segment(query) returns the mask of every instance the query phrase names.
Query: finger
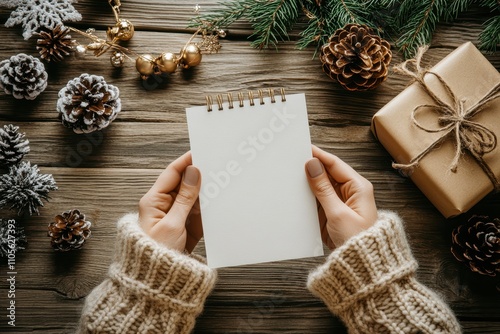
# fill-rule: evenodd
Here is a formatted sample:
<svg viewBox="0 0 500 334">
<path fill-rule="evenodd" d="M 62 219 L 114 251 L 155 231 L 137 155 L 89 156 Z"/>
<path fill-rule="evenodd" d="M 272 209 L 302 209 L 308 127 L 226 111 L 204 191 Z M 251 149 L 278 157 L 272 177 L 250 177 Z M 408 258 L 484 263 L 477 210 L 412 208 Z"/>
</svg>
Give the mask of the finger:
<svg viewBox="0 0 500 334">
<path fill-rule="evenodd" d="M 327 171 L 337 183 L 345 183 L 353 179 L 357 179 L 361 177 L 354 169 L 342 160 L 336 156 L 332 154 L 322 150 L 316 146 L 312 145 L 313 156 L 319 159 L 322 163 Z"/>
<path fill-rule="evenodd" d="M 166 216 L 161 220 L 173 225 L 184 228 L 189 214 L 198 197 L 201 184 L 201 179 L 199 170 L 195 167 L 191 165 L 186 168 L 183 176 L 181 185 L 173 203 Z"/>
<path fill-rule="evenodd" d="M 323 208 L 325 212 L 326 217 L 333 220 L 342 219 L 346 217 L 351 211 L 339 197 L 332 184 L 322 164 L 318 158 L 311 158 L 306 164 L 306 172 L 309 184 L 311 189 Z"/>
<path fill-rule="evenodd" d="M 155 192 L 162 193 L 168 193 L 174 190 L 182 180 L 182 174 L 187 167 L 192 164 L 192 158 L 191 153 L 192 152 L 188 151 L 168 165 L 166 169 L 162 172 L 156 181 L 152 188 Z"/>
</svg>

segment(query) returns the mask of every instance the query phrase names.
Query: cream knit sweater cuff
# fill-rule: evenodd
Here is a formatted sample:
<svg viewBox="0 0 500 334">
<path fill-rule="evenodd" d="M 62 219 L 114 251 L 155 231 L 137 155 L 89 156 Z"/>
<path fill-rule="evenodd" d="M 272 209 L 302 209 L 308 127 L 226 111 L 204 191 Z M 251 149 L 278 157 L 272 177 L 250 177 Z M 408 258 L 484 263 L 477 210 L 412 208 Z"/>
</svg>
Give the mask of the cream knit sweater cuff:
<svg viewBox="0 0 500 334">
<path fill-rule="evenodd" d="M 379 217 L 374 226 L 350 239 L 344 244 L 332 252 L 325 263 L 309 275 L 308 287 L 314 294 L 323 299 L 333 313 L 338 314 L 343 312 L 367 296 L 376 294 L 387 288 L 390 284 L 416 272 L 417 264 L 410 251 L 401 221 L 396 214 L 388 211 L 379 211 Z"/>
<path fill-rule="evenodd" d="M 145 234 L 139 225 L 137 214 L 128 214 L 118 221 L 118 228 L 117 245 L 115 259 L 109 270 L 109 275 L 112 281 L 127 290 L 128 293 L 144 297 L 148 300 L 155 303 L 158 307 L 190 313 L 198 314 L 202 311 L 204 302 L 214 286 L 216 279 L 216 272 L 198 260 L 170 249 L 158 243 Z"/>
</svg>

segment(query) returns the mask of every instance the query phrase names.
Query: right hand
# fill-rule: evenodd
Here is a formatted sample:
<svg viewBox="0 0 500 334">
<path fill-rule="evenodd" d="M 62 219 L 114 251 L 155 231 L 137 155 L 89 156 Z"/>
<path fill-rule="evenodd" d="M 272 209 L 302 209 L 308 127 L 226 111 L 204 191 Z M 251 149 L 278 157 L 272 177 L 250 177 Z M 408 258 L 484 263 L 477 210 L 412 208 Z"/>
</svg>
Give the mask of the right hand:
<svg viewBox="0 0 500 334">
<path fill-rule="evenodd" d="M 339 246 L 356 234 L 371 227 L 377 221 L 377 211 L 372 184 L 339 158 L 312 145 L 313 157 L 306 164 L 306 174 L 311 188 L 319 203 L 318 211 L 323 242 L 331 249 Z"/>
</svg>

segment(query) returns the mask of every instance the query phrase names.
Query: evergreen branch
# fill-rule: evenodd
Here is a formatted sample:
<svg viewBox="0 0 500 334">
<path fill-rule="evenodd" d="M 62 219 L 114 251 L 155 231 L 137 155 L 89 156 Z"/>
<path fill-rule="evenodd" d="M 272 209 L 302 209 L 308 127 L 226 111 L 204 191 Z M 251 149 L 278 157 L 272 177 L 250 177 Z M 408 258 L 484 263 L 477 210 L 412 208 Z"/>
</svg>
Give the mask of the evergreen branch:
<svg viewBox="0 0 500 334">
<path fill-rule="evenodd" d="M 500 14 L 491 18 L 484 23 L 485 29 L 480 33 L 479 37 L 480 43 L 479 48 L 491 51 L 496 51 L 497 47 L 500 43 Z"/>
<path fill-rule="evenodd" d="M 301 38 L 297 41 L 297 46 L 299 49 L 303 49 L 307 47 L 311 44 L 315 44 L 316 46 L 320 46 L 326 43 L 328 36 L 325 32 L 325 20 L 323 19 L 324 15 L 320 13 L 320 9 L 317 5 L 312 5 L 308 2 L 302 4 L 302 11 L 309 20 L 308 25 L 300 34 Z"/>
<path fill-rule="evenodd" d="M 279 42 L 289 39 L 289 32 L 300 18 L 305 18 L 307 23 L 304 29 L 299 33 L 300 38 L 297 42 L 297 47 L 301 49 L 311 46 L 315 46 L 315 54 L 337 30 L 349 23 L 364 24 L 374 29 L 380 34 L 387 33 L 397 39 L 394 43 L 400 50 L 406 58 L 413 56 L 417 48 L 421 45 L 430 43 L 437 24 L 443 21 L 452 21 L 461 13 L 467 10 L 472 3 L 477 3 L 481 6 L 496 10 L 500 10 L 500 5 L 497 0 L 356 0 L 227 0 L 219 3 L 219 8 L 217 12 L 199 16 L 191 21 L 190 27 L 194 27 L 208 30 L 225 29 L 239 19 L 246 19 L 251 23 L 253 30 L 251 45 L 261 49 L 272 45 L 276 47 Z M 482 47 L 492 51 L 498 46 L 500 37 L 500 19 L 498 15 L 485 22 L 483 31 L 479 37 Z"/>
<path fill-rule="evenodd" d="M 499 4 L 498 0 L 481 0 L 480 2 L 479 0 L 479 5 L 485 7 L 487 7 L 493 10 L 496 9 L 498 9 L 500 6 L 500 2 Z"/>
<path fill-rule="evenodd" d="M 468 8 L 472 0 L 454 0 L 450 2 L 449 0 L 430 0 L 420 1 L 404 0 L 401 4 L 397 22 L 396 29 L 404 32 L 395 43 L 402 51 L 405 58 L 412 57 L 419 46 L 426 44 L 430 44 L 437 23 L 443 20 L 450 21 L 458 16 L 462 12 Z"/>
<path fill-rule="evenodd" d="M 278 42 L 288 39 L 288 32 L 298 19 L 301 6 L 300 0 L 285 0 L 263 1 L 256 0 L 253 6 L 249 10 L 249 19 L 255 32 L 249 38 L 255 37 L 256 39 L 250 44 L 260 49 L 269 47 L 271 45 L 276 46 Z"/>
<path fill-rule="evenodd" d="M 371 12 L 370 7 L 375 0 L 366 1 L 352 0 L 333 0 L 325 3 L 323 6 L 319 7 L 307 2 L 304 4 L 303 9 L 309 19 L 309 26 L 300 34 L 301 38 L 297 43 L 298 47 L 302 49 L 312 44 L 316 44 L 316 50 L 328 41 L 328 39 L 336 30 L 341 28 L 350 23 L 365 24 L 374 28 L 374 25 L 370 19 Z M 396 1 L 394 0 L 382 0 L 385 1 Z"/>
<path fill-rule="evenodd" d="M 234 0 L 230 1 L 224 1 L 217 3 L 223 8 L 215 13 L 210 13 L 201 15 L 196 17 L 192 19 L 188 26 L 192 28 L 194 27 L 209 30 L 207 31 L 218 29 L 224 29 L 228 27 L 233 23 L 244 16 L 247 11 L 251 6 L 254 1 L 252 0 Z"/>
</svg>

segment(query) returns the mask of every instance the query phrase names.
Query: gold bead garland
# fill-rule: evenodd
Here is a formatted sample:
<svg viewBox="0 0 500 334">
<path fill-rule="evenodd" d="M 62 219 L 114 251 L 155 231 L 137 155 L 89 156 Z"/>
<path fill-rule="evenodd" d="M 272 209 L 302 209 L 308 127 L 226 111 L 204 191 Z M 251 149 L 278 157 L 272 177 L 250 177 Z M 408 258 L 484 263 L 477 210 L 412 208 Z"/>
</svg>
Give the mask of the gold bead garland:
<svg viewBox="0 0 500 334">
<path fill-rule="evenodd" d="M 196 31 L 181 49 L 179 53 L 165 52 L 158 56 L 154 56 L 150 54 L 138 54 L 118 44 L 118 42 L 130 40 L 133 36 L 135 30 L 133 24 L 128 20 L 120 18 L 120 8 L 121 4 L 120 0 L 108 0 L 115 17 L 116 23 L 113 27 L 109 27 L 107 31 L 107 39 L 103 39 L 94 35 L 95 30 L 91 28 L 84 32 L 74 28 L 70 27 L 71 30 L 78 33 L 91 40 L 90 44 L 84 45 L 78 44 L 74 49 L 79 53 L 84 53 L 88 51 L 93 51 L 94 56 L 98 57 L 111 50 L 110 62 L 113 67 L 122 67 L 126 58 L 135 61 L 136 68 L 143 80 L 147 79 L 153 75 L 159 75 L 165 73 L 170 74 L 175 72 L 178 67 L 186 69 L 199 65 L 201 62 L 203 54 L 217 53 L 221 47 L 218 39 L 226 36 L 226 32 L 221 29 L 216 29 L 211 32 L 201 28 Z M 198 44 L 192 41 L 198 36 L 202 39 Z M 198 12 L 200 6 L 196 6 L 195 11 Z M 135 60 L 130 56 L 134 56 Z"/>
</svg>

